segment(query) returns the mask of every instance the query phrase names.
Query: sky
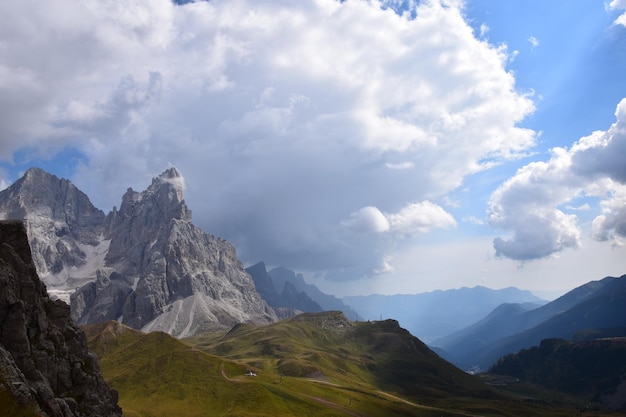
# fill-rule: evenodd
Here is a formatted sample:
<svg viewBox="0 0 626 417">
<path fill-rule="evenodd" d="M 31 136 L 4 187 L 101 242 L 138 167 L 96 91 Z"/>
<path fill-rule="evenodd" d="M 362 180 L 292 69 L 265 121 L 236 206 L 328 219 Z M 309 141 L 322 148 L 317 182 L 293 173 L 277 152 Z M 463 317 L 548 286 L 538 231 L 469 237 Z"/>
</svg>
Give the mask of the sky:
<svg viewBox="0 0 626 417">
<path fill-rule="evenodd" d="M 258 262 L 291 268 L 328 293 L 343 295 L 412 293 L 481 285 L 496 289 L 515 285 L 549 299 L 588 281 L 626 274 L 626 0 L 585 0 L 564 6 L 559 2 L 524 0 L 339 1 L 335 0 L 215 0 L 176 4 L 167 0 L 59 0 L 51 1 L 0 2 L 0 189 L 7 187 L 34 165 L 73 182 L 105 213 L 119 205 L 127 187 L 143 191 L 154 177 L 173 165 L 185 176 L 184 198 L 193 215 L 193 222 L 207 232 L 230 240 L 245 266 Z"/>
</svg>

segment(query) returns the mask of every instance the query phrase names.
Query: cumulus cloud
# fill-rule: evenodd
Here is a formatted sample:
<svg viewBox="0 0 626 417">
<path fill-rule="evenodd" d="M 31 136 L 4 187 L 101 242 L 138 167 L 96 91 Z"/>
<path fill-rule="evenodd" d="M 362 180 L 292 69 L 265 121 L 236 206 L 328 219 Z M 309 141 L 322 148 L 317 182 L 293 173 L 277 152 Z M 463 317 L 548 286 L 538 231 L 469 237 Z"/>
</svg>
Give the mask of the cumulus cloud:
<svg viewBox="0 0 626 417">
<path fill-rule="evenodd" d="M 350 215 L 348 219 L 341 223 L 343 226 L 356 231 L 366 233 L 381 233 L 388 232 L 403 237 L 409 237 L 425 234 L 436 228 L 446 228 L 457 225 L 453 217 L 440 206 L 429 201 L 424 201 L 417 203 L 410 203 L 397 212 L 385 214 L 375 207 L 368 206 L 360 209 Z"/>
<path fill-rule="evenodd" d="M 174 5 L 169 0 L 129 1 L 38 2 L 26 0 L 0 4 L 0 89 L 0 126 L 0 158 L 8 161 L 25 146 L 47 155 L 68 145 L 85 155 L 72 180 L 103 209 L 116 205 L 127 186 L 142 190 L 154 176 L 173 163 L 186 175 L 185 199 L 194 213 L 194 221 L 208 231 L 233 241 L 243 259 L 298 268 L 337 269 L 345 279 L 374 270 L 384 271 L 391 239 L 407 239 L 456 222 L 436 203 L 461 184 L 464 178 L 504 160 L 517 158 L 535 144 L 535 133 L 518 125 L 534 108 L 530 95 L 516 91 L 514 76 L 505 68 L 510 57 L 507 49 L 478 38 L 464 19 L 461 1 L 396 2 L 315 0 L 292 2 L 277 1 L 221 0 Z M 384 234 L 384 239 L 364 243 L 355 229 Z"/>
<path fill-rule="evenodd" d="M 568 203 L 577 198 L 599 198 L 602 211 L 592 222 L 592 236 L 598 240 L 610 240 L 617 245 L 621 243 L 626 234 L 626 166 L 622 158 L 626 153 L 626 98 L 617 105 L 615 114 L 617 121 L 606 131 L 599 131 L 582 138 L 569 149 L 556 148 L 552 150 L 552 156 L 548 161 L 531 163 L 518 170 L 516 174 L 491 195 L 489 211 L 489 223 L 492 227 L 512 231 L 512 237 L 494 239 L 494 246 L 497 255 L 519 260 L 527 260 L 549 256 L 567 248 L 575 248 L 581 245 L 583 237 L 578 217 L 575 213 L 567 213 L 563 210 L 579 211 L 579 208 L 568 208 Z"/>
<path fill-rule="evenodd" d="M 609 4 L 609 9 L 614 10 L 626 10 L 626 0 L 612 0 Z M 626 13 L 622 13 L 615 21 L 615 24 L 618 24 L 626 27 Z"/>
</svg>

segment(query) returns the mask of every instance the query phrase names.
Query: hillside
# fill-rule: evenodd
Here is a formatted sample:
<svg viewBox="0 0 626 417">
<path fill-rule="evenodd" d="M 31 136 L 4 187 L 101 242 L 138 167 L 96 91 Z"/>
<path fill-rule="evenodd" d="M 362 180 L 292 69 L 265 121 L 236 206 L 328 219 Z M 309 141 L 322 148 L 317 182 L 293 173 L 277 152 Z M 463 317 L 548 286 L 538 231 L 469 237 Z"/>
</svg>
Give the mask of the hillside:
<svg viewBox="0 0 626 417">
<path fill-rule="evenodd" d="M 251 361 L 258 365 L 253 357 L 236 361 L 202 352 L 164 333 L 157 332 L 145 334 L 114 322 L 84 326 L 90 345 L 97 353 L 100 358 L 104 374 L 108 382 L 119 391 L 119 401 L 123 408 L 126 416 L 134 417 L 227 415 L 232 416 L 335 416 L 339 415 L 362 416 L 459 416 L 463 414 L 420 406 L 395 396 L 383 393 L 366 385 L 346 386 L 325 378 L 300 378 L 261 368 L 245 363 Z M 257 376 L 245 376 L 251 368 Z M 250 326 L 240 325 L 238 332 Z"/>
<path fill-rule="evenodd" d="M 463 415 L 497 416 L 566 415 L 572 411 L 572 406 L 545 404 L 539 408 L 533 405 L 510 400 L 489 388 L 479 378 L 469 375 L 443 360 L 393 320 L 370 322 L 352 322 L 339 312 L 326 312 L 314 314 L 305 314 L 263 327 L 245 324 L 236 326 L 229 332 L 204 335 L 182 340 L 201 350 L 236 361 L 256 370 L 262 375 L 270 375 L 277 380 L 306 381 L 324 385 L 330 390 L 348 391 L 353 395 L 377 396 L 384 391 L 383 398 L 399 397 L 413 403 L 439 410 L 433 415 L 446 415 L 443 410 L 456 410 Z M 369 405 L 359 409 L 365 415 L 402 415 L 389 411 L 374 411 Z M 406 411 L 411 415 L 428 415 L 428 411 L 420 406 Z"/>
<path fill-rule="evenodd" d="M 539 384 L 547 388 L 561 391 L 582 397 L 588 401 L 599 402 L 611 408 L 626 411 L 626 337 L 573 342 L 560 339 L 545 339 L 537 346 L 505 356 L 489 369 L 489 373 L 512 376 L 523 381 Z"/>
<path fill-rule="evenodd" d="M 445 350 L 446 358 L 457 365 L 466 369 L 477 366 L 481 369 L 486 369 L 504 355 L 538 344 L 542 340 L 548 338 L 560 338 L 569 339 L 581 331 L 599 331 L 603 329 L 625 327 L 626 323 L 626 275 L 619 278 L 609 277 L 599 281 L 593 281 L 575 289 L 554 301 L 534 310 L 527 311 L 511 306 L 501 306 L 484 319 L 466 329 L 439 341 L 437 346 Z"/>
<path fill-rule="evenodd" d="M 301 315 L 269 325 L 238 324 L 230 330 L 179 340 L 162 332 L 142 333 L 113 321 L 84 327 L 91 348 L 98 354 L 105 378 L 119 393 L 119 401 L 126 417 L 205 416 L 353 416 L 360 417 L 417 416 L 473 417 L 518 416 L 595 416 L 611 414 L 579 410 L 583 405 L 561 399 L 538 402 L 528 402 L 519 397 L 499 393 L 483 383 L 481 379 L 467 374 L 444 361 L 392 320 L 377 322 L 352 322 L 339 312 L 325 312 Z"/>
</svg>

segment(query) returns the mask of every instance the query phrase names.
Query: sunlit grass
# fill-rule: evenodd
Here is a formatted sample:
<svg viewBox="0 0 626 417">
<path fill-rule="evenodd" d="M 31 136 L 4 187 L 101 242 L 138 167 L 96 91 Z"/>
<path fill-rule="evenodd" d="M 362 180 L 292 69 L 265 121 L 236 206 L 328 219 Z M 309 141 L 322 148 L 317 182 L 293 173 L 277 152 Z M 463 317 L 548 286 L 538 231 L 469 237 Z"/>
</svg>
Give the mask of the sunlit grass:
<svg viewBox="0 0 626 417">
<path fill-rule="evenodd" d="M 165 416 L 336 416 L 343 415 L 380 417 L 393 416 L 566 416 L 576 409 L 525 403 L 495 392 L 475 377 L 465 374 L 439 358 L 409 335 L 398 331 L 392 323 L 357 323 L 348 331 L 325 330 L 313 323 L 301 320 L 288 320 L 268 326 L 241 325 L 230 332 L 212 333 L 180 341 L 162 333 L 142 334 L 114 323 L 86 328 L 91 348 L 97 352 L 103 373 L 110 385 L 119 392 L 119 402 L 126 416 L 156 417 Z M 253 370 L 258 376 L 246 376 L 247 370 Z"/>
</svg>

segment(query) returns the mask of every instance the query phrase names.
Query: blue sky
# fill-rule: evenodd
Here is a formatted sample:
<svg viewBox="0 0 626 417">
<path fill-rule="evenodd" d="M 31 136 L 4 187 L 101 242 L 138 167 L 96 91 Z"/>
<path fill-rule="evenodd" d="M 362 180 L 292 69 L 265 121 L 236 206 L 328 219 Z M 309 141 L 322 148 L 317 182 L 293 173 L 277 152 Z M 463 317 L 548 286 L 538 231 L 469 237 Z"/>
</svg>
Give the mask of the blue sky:
<svg viewBox="0 0 626 417">
<path fill-rule="evenodd" d="M 300 272 L 323 289 L 336 294 L 409 293 L 477 285 L 527 288 L 547 297 L 601 277 L 626 273 L 626 163 L 626 100 L 626 2 L 578 1 L 574 7 L 548 1 L 364 1 L 214 1 L 176 5 L 166 0 L 117 2 L 88 0 L 77 4 L 68 0 L 43 5 L 31 0 L 0 4 L 0 187 L 7 187 L 32 165 L 69 179 L 89 195 L 95 205 L 106 211 L 119 204 L 126 187 L 143 190 L 153 177 L 174 164 L 185 177 L 185 197 L 197 225 L 234 243 L 243 262 L 285 266 Z"/>
</svg>

